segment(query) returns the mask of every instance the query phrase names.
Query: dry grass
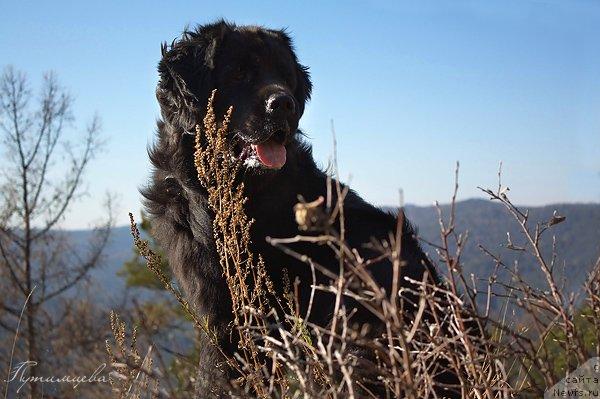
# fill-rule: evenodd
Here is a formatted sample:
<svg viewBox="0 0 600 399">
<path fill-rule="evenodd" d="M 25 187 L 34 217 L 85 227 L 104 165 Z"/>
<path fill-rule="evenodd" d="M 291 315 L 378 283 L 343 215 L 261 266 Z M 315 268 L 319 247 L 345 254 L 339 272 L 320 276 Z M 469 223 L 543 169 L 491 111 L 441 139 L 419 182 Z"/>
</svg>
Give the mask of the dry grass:
<svg viewBox="0 0 600 399">
<path fill-rule="evenodd" d="M 200 181 L 209 193 L 209 205 L 215 213 L 213 229 L 221 264 L 233 301 L 234 332 L 239 336 L 239 349 L 234 357 L 223 359 L 241 376 L 226 387 L 233 397 L 286 398 L 441 397 L 444 388 L 456 388 L 463 397 L 476 398 L 541 397 L 544 391 L 564 377 L 565 370 L 572 369 L 593 355 L 599 356 L 597 343 L 600 338 L 600 261 L 595 265 L 585 289 L 587 311 L 582 322 L 576 322 L 579 312 L 574 297 L 565 298 L 560 289 L 554 269 L 555 254 L 542 254 L 540 239 L 565 218 L 555 214 L 546 223 L 531 225 L 527 213 L 512 204 L 500 179 L 496 190 L 482 190 L 494 201 L 501 203 L 521 228 L 522 240 L 509 237 L 505 247 L 533 255 L 546 279 L 546 287 L 534 288 L 525 282 L 514 265 L 509 265 L 487 248 L 480 248 L 489 255 L 492 272 L 485 289 L 477 288 L 477 278 L 463 273 L 461 256 L 467 237 L 456 229 L 454 209 L 457 183 L 449 215 L 444 215 L 439 207 L 440 241 L 434 244 L 438 265 L 448 278 L 444 288 L 431 283 L 427 276 L 421 281 L 411 281 L 410 289 L 400 280 L 401 256 L 401 228 L 385 240 L 368 243 L 379 255 L 374 259 L 365 259 L 345 241 L 343 201 L 345 192 L 338 183 L 328 190 L 337 194 L 309 203 L 299 203 L 294 210 L 300 230 L 321 233 L 273 240 L 272 245 L 305 262 L 315 276 L 321 272 L 331 280 L 327 286 L 313 284 L 313 293 L 320 290 L 335 294 L 335 311 L 329 329 L 308 323 L 308 314 L 299 314 L 292 287 L 282 299 L 276 297 L 259 253 L 254 255 L 249 248 L 249 233 L 252 223 L 244 213 L 244 188 L 236 179 L 240 165 L 231 155 L 225 139 L 232 109 L 219 122 L 212 109 L 213 92 L 202 130 L 198 128 L 195 163 Z M 126 393 L 141 370 L 156 384 L 164 373 L 144 361 L 132 344 L 126 351 L 124 328 L 115 318 L 113 326 L 120 357 L 110 353 L 122 382 L 114 386 L 121 397 L 137 397 Z M 184 298 L 160 272 L 156 256 L 141 239 L 132 218 L 135 243 L 150 267 L 190 314 L 198 330 L 211 336 L 210 321 L 194 315 Z M 355 298 L 382 321 L 383 329 L 375 337 L 360 326 L 352 326 L 342 300 L 343 295 Z M 295 252 L 287 245 L 300 241 L 329 246 L 339 259 L 339 273 L 333 273 L 304 255 Z M 382 257 L 388 259 L 394 267 L 393 294 L 382 291 L 368 271 L 369 265 Z M 521 308 L 528 322 L 525 328 L 504 317 L 491 314 L 489 306 L 495 296 L 503 298 L 507 310 L 511 305 Z M 443 386 L 435 376 L 448 371 L 459 376 L 460 386 Z M 504 269 L 511 273 L 511 282 L 498 282 L 497 273 Z M 356 355 L 359 348 L 377 355 L 373 362 Z M 159 387 L 151 390 L 153 395 L 166 398 L 175 396 Z M 554 367 L 558 358 L 566 358 L 567 368 Z M 417 309 L 407 318 L 406 308 Z M 526 242 L 521 246 L 514 245 L 518 241 Z M 407 298 L 418 298 L 409 304 Z"/>
</svg>

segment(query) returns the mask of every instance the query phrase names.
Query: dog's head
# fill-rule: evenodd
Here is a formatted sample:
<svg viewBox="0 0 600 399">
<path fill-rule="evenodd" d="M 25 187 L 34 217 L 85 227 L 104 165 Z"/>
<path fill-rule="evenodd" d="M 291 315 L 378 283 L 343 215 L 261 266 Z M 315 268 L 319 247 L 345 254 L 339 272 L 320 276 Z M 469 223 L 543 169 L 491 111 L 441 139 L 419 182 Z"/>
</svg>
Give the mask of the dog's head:
<svg viewBox="0 0 600 399">
<path fill-rule="evenodd" d="M 195 125 L 202 122 L 209 97 L 213 89 L 218 89 L 214 104 L 216 115 L 222 115 L 230 105 L 234 108 L 230 127 L 235 155 L 244 161 L 246 166 L 273 169 L 282 168 L 286 161 L 286 146 L 297 132 L 299 120 L 303 113 L 306 101 L 310 98 L 311 84 L 307 68 L 298 63 L 290 38 L 284 31 L 251 26 L 242 27 L 222 21 L 213 24 L 200 26 L 193 31 L 187 31 L 169 46 L 163 45 L 159 69 L 160 79 L 157 89 L 157 96 L 163 118 L 169 123 L 187 131 L 194 131 Z"/>
</svg>

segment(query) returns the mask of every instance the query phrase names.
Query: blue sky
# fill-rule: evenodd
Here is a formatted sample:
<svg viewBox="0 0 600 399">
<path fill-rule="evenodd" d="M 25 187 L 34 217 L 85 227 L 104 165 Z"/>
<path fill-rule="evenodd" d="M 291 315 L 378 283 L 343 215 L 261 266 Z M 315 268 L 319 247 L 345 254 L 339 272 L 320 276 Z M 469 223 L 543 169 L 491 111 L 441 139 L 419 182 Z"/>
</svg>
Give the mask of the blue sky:
<svg viewBox="0 0 600 399">
<path fill-rule="evenodd" d="M 224 17 L 239 24 L 258 24 L 287 28 L 294 38 L 300 60 L 311 68 L 315 94 L 300 124 L 313 142 L 316 159 L 325 166 L 332 153 L 330 121 L 334 119 L 341 176 L 369 201 L 378 204 L 397 204 L 400 187 L 407 203 L 426 205 L 450 200 L 455 162 L 460 160 L 460 198 L 482 197 L 476 186 L 495 186 L 499 160 L 504 162 L 504 178 L 516 202 L 533 205 L 561 202 L 600 202 L 600 1 L 370 2 L 183 2 L 116 1 L 90 2 L 40 2 L 3 0 L 0 4 L 0 66 L 11 64 L 26 72 L 36 84 L 44 71 L 53 70 L 76 97 L 75 109 L 80 127 L 97 111 L 103 121 L 103 133 L 108 140 L 106 150 L 93 162 L 86 177 L 89 195 L 77 204 L 64 221 L 65 228 L 85 227 L 102 216 L 101 200 L 106 189 L 120 196 L 118 224 L 127 224 L 126 211 L 140 211 L 138 188 L 150 175 L 145 148 L 153 139 L 158 109 L 154 96 L 161 41 L 174 39 L 186 24 L 201 23 Z"/>
</svg>

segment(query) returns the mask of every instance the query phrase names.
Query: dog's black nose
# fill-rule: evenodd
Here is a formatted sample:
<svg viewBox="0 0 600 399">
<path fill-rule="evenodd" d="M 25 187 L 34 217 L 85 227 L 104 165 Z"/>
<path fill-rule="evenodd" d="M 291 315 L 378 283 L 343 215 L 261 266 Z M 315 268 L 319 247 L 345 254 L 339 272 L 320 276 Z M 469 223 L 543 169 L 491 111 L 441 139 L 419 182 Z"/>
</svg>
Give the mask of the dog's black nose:
<svg viewBox="0 0 600 399">
<path fill-rule="evenodd" d="M 289 94 L 280 92 L 271 95 L 267 98 L 266 105 L 266 112 L 271 115 L 276 116 L 285 116 L 294 115 L 296 111 L 295 101 L 293 97 Z"/>
</svg>

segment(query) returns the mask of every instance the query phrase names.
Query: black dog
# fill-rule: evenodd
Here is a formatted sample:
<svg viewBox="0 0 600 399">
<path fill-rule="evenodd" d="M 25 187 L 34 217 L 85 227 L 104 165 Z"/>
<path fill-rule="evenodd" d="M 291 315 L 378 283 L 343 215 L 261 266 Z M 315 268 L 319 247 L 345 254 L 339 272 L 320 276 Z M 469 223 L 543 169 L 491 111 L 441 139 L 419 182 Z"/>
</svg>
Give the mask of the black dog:
<svg viewBox="0 0 600 399">
<path fill-rule="evenodd" d="M 235 109 L 230 126 L 236 155 L 244 162 L 248 215 L 256 220 L 252 230 L 253 252 L 263 256 L 272 281 L 276 284 L 283 282 L 283 268 L 287 268 L 291 281 L 300 280 L 299 299 L 303 313 L 308 303 L 312 279 L 310 269 L 267 243 L 265 237 L 290 237 L 299 233 L 293 211 L 299 194 L 309 202 L 327 194 L 327 175 L 315 165 L 309 145 L 302 141 L 297 125 L 312 91 L 307 68 L 298 63 L 289 37 L 285 32 L 255 27 L 239 27 L 222 21 L 185 32 L 180 39 L 163 48 L 159 67 L 160 79 L 157 90 L 163 120 L 158 122 L 158 141 L 149 153 L 155 168 L 151 184 L 143 193 L 155 236 L 165 252 L 177 278 L 190 300 L 219 330 L 223 350 L 231 354 L 235 348 L 226 331 L 232 318 L 230 301 L 213 240 L 211 215 L 206 193 L 199 184 L 193 162 L 195 125 L 201 124 L 210 92 L 216 88 L 215 112 L 221 116 L 231 104 Z M 369 204 L 350 190 L 344 201 L 347 241 L 355 249 L 373 238 L 386 239 L 397 227 L 397 218 Z M 403 226 L 402 253 L 406 266 L 402 268 L 403 275 L 420 280 L 426 270 L 437 280 L 437 274 L 419 246 L 407 221 Z M 214 348 L 205 344 L 200 355 L 202 379 L 200 389 L 204 398 L 209 396 L 210 384 L 220 378 L 216 365 L 221 359 Z M 337 273 L 338 262 L 329 248 L 312 245 L 296 245 L 296 249 Z M 333 308 L 333 296 L 319 293 L 314 299 L 311 321 L 324 326 L 329 322 Z M 393 267 L 383 260 L 369 269 L 376 280 L 390 293 Z M 375 323 L 374 316 L 359 309 L 352 319 L 359 323 Z M 317 282 L 328 283 L 327 279 L 321 276 Z M 364 249 L 363 256 L 373 255 Z M 349 300 L 346 308 L 354 307 Z"/>
</svg>

